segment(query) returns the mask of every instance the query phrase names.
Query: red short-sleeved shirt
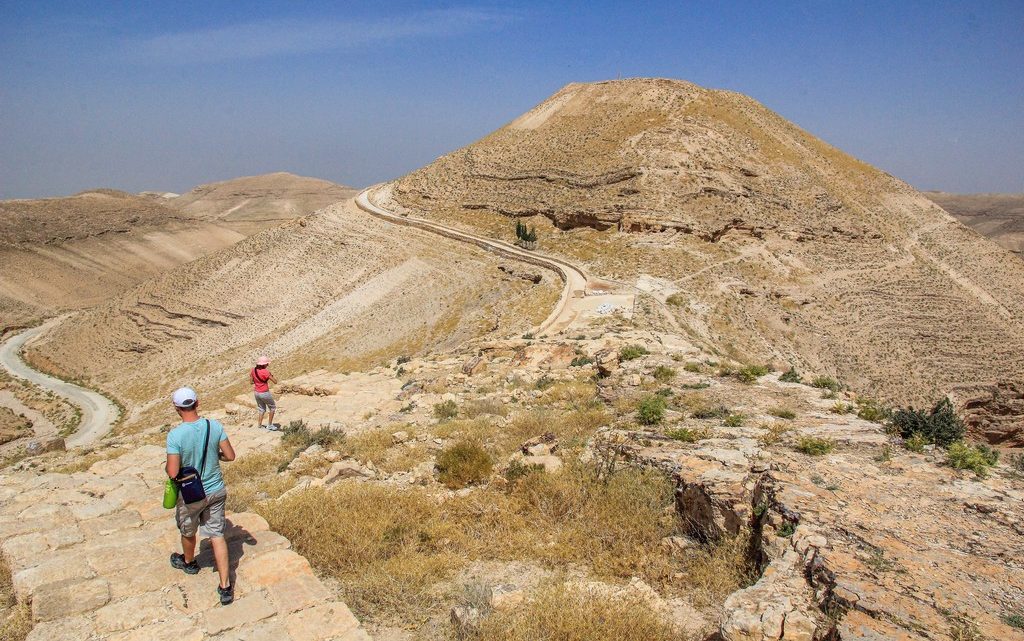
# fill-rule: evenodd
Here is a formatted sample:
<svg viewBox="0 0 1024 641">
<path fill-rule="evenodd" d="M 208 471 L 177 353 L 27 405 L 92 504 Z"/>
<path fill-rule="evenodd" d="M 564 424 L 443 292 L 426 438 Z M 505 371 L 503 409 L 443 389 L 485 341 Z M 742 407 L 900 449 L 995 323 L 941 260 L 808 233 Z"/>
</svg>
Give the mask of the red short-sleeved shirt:
<svg viewBox="0 0 1024 641">
<path fill-rule="evenodd" d="M 258 370 L 253 368 L 250 373 L 251 379 L 253 383 L 255 392 L 260 393 L 269 391 L 269 387 L 268 382 L 271 376 L 269 369 L 264 369 Z"/>
</svg>

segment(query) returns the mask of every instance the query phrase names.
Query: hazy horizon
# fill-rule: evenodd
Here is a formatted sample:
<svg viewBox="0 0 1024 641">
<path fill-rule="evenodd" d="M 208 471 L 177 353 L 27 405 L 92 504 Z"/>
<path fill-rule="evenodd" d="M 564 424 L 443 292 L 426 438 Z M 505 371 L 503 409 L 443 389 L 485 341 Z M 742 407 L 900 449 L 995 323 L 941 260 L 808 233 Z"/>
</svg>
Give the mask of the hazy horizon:
<svg viewBox="0 0 1024 641">
<path fill-rule="evenodd" d="M 523 113 L 568 83 L 643 76 L 676 78 L 747 94 L 823 140 L 922 189 L 962 193 L 1024 193 L 1024 4 L 997 1 L 976 9 L 955 4 L 866 3 L 845 7 L 798 3 L 772 5 L 652 3 L 639 8 L 611 3 L 432 4 L 396 1 L 383 8 L 314 3 L 187 3 L 137 8 L 131 4 L 0 3 L 0 199 L 61 196 L 92 188 L 183 192 L 198 184 L 283 170 L 357 187 L 397 177 L 483 136 Z"/>
</svg>

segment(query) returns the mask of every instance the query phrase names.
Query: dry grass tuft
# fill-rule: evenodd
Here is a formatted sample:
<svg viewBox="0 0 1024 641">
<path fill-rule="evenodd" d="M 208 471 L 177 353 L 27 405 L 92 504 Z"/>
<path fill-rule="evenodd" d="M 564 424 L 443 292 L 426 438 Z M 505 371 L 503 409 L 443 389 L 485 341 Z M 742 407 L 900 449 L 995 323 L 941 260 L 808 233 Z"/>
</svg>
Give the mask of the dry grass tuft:
<svg viewBox="0 0 1024 641">
<path fill-rule="evenodd" d="M 239 457 L 236 461 L 222 465 L 225 483 L 229 488 L 227 508 L 233 511 L 245 511 L 259 501 L 264 492 L 268 498 L 276 498 L 295 485 L 295 478 L 289 474 L 279 475 L 278 470 L 292 459 L 292 452 L 286 448 L 280 448 L 274 451 L 253 453 Z"/>
<path fill-rule="evenodd" d="M 446 448 L 439 456 L 437 460 L 437 468 L 439 472 L 439 480 L 450 489 L 456 489 L 483 482 L 489 477 L 493 468 L 493 459 L 480 444 L 470 441 L 461 441 Z"/>
<path fill-rule="evenodd" d="M 554 583 L 541 587 L 520 606 L 507 611 L 497 612 L 485 618 L 477 632 L 468 638 L 491 641 L 592 641 L 596 640 L 623 641 L 682 641 L 688 637 L 650 608 L 650 604 L 640 599 L 598 594 L 577 590 L 563 584 Z"/>
<path fill-rule="evenodd" d="M 749 535 L 741 535 L 705 545 L 698 551 L 687 555 L 684 564 L 682 583 L 694 604 L 701 608 L 722 602 L 732 593 L 756 582 L 756 570 L 748 563 L 748 552 L 750 544 Z"/>
<path fill-rule="evenodd" d="M 474 419 L 484 415 L 505 417 L 508 413 L 508 407 L 497 398 L 485 398 L 468 401 L 464 406 L 462 410 L 463 415 L 469 419 Z"/>
<path fill-rule="evenodd" d="M 32 629 L 33 625 L 30 607 L 27 602 L 17 603 L 14 591 L 11 571 L 5 557 L 0 553 L 0 641 L 24 641 Z"/>
<path fill-rule="evenodd" d="M 554 434 L 563 447 L 581 446 L 598 428 L 611 423 L 611 417 L 603 408 L 577 409 L 569 412 L 559 413 L 543 409 L 536 409 L 514 414 L 502 432 L 497 435 L 502 453 L 510 453 L 526 440 L 549 432 Z"/>
<path fill-rule="evenodd" d="M 590 382 L 578 381 L 561 381 L 548 388 L 539 400 L 542 405 L 550 405 L 556 403 L 566 403 L 570 408 L 578 410 L 583 409 L 592 409 L 600 405 L 596 392 L 596 385 Z"/>
</svg>

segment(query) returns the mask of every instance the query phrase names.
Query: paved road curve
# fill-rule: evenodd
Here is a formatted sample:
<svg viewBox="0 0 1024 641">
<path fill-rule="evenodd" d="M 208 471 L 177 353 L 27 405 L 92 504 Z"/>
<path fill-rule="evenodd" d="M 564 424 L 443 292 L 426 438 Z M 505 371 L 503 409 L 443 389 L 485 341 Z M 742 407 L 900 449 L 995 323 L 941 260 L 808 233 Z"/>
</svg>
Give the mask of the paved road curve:
<svg viewBox="0 0 1024 641">
<path fill-rule="evenodd" d="M 0 346 L 0 365 L 12 375 L 29 381 L 60 396 L 81 409 L 82 417 L 78 430 L 65 441 L 68 447 L 82 446 L 91 444 L 109 432 L 119 413 L 117 407 L 107 398 L 96 392 L 42 373 L 32 368 L 21 359 L 20 352 L 23 346 L 31 339 L 45 332 L 60 322 L 61 318 L 55 318 L 40 326 L 26 330 L 12 337 Z"/>
<path fill-rule="evenodd" d="M 365 211 L 379 218 L 398 224 L 420 228 L 450 238 L 474 244 L 488 251 L 555 271 L 565 283 L 559 302 L 549 316 L 534 333 L 538 335 L 553 334 L 567 327 L 580 313 L 573 301 L 581 300 L 585 294 L 589 280 L 585 272 L 578 267 L 566 261 L 520 248 L 510 243 L 476 235 L 449 227 L 434 221 L 411 216 L 399 215 L 384 209 L 371 201 L 369 196 L 372 191 L 383 187 L 379 185 L 363 190 L 356 198 L 357 205 Z"/>
</svg>

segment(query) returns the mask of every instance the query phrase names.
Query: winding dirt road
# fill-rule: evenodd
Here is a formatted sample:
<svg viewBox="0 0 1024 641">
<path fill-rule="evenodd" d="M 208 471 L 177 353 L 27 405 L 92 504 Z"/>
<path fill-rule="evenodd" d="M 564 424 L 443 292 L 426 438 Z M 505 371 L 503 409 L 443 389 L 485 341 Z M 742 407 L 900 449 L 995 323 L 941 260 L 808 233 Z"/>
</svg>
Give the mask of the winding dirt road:
<svg viewBox="0 0 1024 641">
<path fill-rule="evenodd" d="M 392 223 L 419 228 L 449 238 L 473 244 L 485 250 L 505 257 L 524 262 L 556 272 L 565 283 L 559 301 L 551 313 L 533 334 L 540 336 L 557 333 L 568 327 L 588 308 L 593 306 L 593 301 L 582 302 L 592 281 L 581 268 L 561 259 L 526 250 L 509 243 L 473 234 L 446 226 L 437 222 L 408 215 L 400 215 L 382 208 L 371 201 L 370 195 L 380 189 L 387 189 L 386 185 L 375 185 L 360 192 L 356 198 L 356 205 L 367 213 Z"/>
<path fill-rule="evenodd" d="M 24 345 L 33 338 L 47 331 L 63 319 L 55 318 L 37 327 L 28 329 L 10 338 L 0 346 L 0 365 L 12 375 L 24 379 L 56 394 L 81 409 L 81 422 L 77 431 L 66 439 L 66 446 L 71 447 L 90 445 L 109 432 L 119 415 L 119 410 L 109 399 L 94 391 L 56 378 L 35 370 L 21 359 L 20 352 Z"/>
</svg>

